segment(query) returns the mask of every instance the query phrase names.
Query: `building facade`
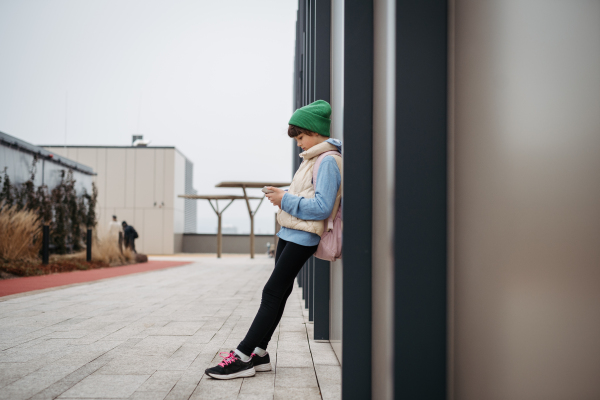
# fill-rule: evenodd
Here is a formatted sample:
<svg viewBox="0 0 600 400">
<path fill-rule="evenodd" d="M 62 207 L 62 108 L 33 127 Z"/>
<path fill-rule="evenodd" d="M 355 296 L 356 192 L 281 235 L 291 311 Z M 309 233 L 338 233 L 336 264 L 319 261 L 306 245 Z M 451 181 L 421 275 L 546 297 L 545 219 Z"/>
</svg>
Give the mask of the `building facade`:
<svg viewBox="0 0 600 400">
<path fill-rule="evenodd" d="M 137 230 L 139 237 L 136 241 L 136 249 L 143 254 L 170 254 L 182 252 L 184 231 L 195 232 L 195 224 L 196 206 L 194 201 L 177 198 L 181 194 L 194 194 L 192 183 L 193 164 L 175 147 L 75 146 L 60 147 L 56 146 L 43 146 L 46 150 L 91 166 L 97 174 L 95 181 L 98 188 L 98 222 L 100 234 L 107 229 L 113 215 L 116 215 L 119 221 L 125 221 Z"/>
<path fill-rule="evenodd" d="M 298 278 L 315 325 L 315 339 L 329 340 L 342 363 L 342 394 L 344 399 L 528 399 L 600 398 L 600 346 L 595 339 L 600 336 L 600 273 L 600 179 L 600 112 L 600 1 L 543 2 L 539 0 L 497 1 L 445 0 L 424 2 L 381 0 L 366 1 L 300 0 L 296 36 L 295 109 L 320 98 L 331 102 L 333 136 L 344 140 L 344 239 L 343 262 L 308 261 Z"/>
<path fill-rule="evenodd" d="M 12 184 L 21 184 L 29 180 L 33 172 L 35 176 L 34 183 L 35 187 L 46 185 L 50 191 L 59 184 L 66 171 L 71 170 L 75 181 L 75 190 L 79 196 L 85 193 L 92 194 L 92 184 L 95 174 L 92 168 L 83 163 L 79 163 L 69 158 L 60 156 L 0 131 L 0 174 L 5 171 Z M 35 171 L 32 171 L 34 158 L 38 160 L 35 166 Z"/>
</svg>

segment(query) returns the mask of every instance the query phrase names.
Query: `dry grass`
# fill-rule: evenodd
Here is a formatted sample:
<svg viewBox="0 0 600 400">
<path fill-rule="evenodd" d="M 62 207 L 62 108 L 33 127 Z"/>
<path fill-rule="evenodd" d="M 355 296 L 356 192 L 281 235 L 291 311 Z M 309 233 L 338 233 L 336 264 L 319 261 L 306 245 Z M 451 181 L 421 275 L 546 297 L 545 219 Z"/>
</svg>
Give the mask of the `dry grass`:
<svg viewBox="0 0 600 400">
<path fill-rule="evenodd" d="M 38 258 L 42 243 L 41 236 L 42 229 L 41 224 L 37 219 L 37 214 L 32 211 L 17 211 L 15 206 L 7 206 L 3 203 L 0 203 L 0 260 L 8 261 L 15 260 L 34 260 Z"/>
<path fill-rule="evenodd" d="M 41 260 L 26 261 L 18 260 L 4 263 L 0 262 L 0 277 L 3 279 L 8 279 L 21 276 L 34 276 L 65 272 L 103 268 L 109 267 L 108 265 L 100 262 L 88 262 L 76 260 L 60 260 L 57 262 L 51 262 L 46 265 L 41 264 Z"/>
<path fill-rule="evenodd" d="M 122 255 L 117 244 L 112 240 L 105 239 L 93 241 L 92 254 L 92 262 L 86 262 L 86 251 L 82 252 L 65 255 L 51 255 L 49 265 L 42 265 L 39 256 L 32 259 L 4 260 L 0 260 L 0 270 L 15 276 L 33 276 L 64 272 L 102 268 L 132 264 L 135 263 L 135 255 L 130 249 L 124 249 Z"/>
<path fill-rule="evenodd" d="M 136 262 L 135 254 L 131 250 L 124 248 L 121 254 L 117 241 L 107 237 L 94 240 L 92 247 L 92 262 L 86 262 L 86 251 L 65 255 L 51 255 L 49 265 L 41 265 L 40 253 L 42 242 L 42 227 L 34 211 L 17 211 L 15 206 L 6 206 L 0 202 L 0 270 L 18 276 L 30 276 L 78 270 L 83 270 L 131 264 Z"/>
<path fill-rule="evenodd" d="M 110 266 L 117 266 L 135 263 L 135 254 L 129 249 L 124 247 L 122 254 L 119 248 L 118 242 L 107 236 L 104 237 L 94 240 L 92 244 L 92 262 L 97 262 L 109 265 Z M 55 255 L 51 256 L 51 262 L 63 260 L 69 260 L 86 261 L 86 251 L 67 255 Z"/>
</svg>

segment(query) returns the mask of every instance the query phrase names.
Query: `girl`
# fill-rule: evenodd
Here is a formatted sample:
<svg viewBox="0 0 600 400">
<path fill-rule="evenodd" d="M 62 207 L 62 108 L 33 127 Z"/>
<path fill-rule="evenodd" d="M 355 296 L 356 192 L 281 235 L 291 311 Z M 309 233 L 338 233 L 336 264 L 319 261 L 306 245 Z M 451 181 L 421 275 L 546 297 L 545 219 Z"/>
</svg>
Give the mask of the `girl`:
<svg viewBox="0 0 600 400">
<path fill-rule="evenodd" d="M 282 316 L 287 299 L 292 292 L 294 280 L 303 265 L 316 252 L 324 227 L 324 219 L 335 216 L 341 200 L 341 141 L 330 138 L 331 108 L 327 101 L 319 100 L 295 111 L 289 122 L 288 135 L 296 140 L 297 144 L 304 152 L 299 155 L 304 159 L 295 175 L 288 192 L 274 187 L 269 187 L 273 192 L 266 195 L 270 202 L 280 208 L 277 218 L 282 228 L 277 234 L 279 238 L 275 260 L 275 267 L 263 290 L 260 308 L 246 336 L 235 350 L 224 356 L 221 363 L 204 371 L 208 376 L 218 379 L 227 379 L 254 376 L 256 371 L 271 371 L 271 366 L 267 346 Z M 328 151 L 338 151 L 340 156 L 328 155 L 322 160 L 318 172 L 316 189 L 313 185 L 312 178 L 313 167 L 319 155 Z"/>
</svg>

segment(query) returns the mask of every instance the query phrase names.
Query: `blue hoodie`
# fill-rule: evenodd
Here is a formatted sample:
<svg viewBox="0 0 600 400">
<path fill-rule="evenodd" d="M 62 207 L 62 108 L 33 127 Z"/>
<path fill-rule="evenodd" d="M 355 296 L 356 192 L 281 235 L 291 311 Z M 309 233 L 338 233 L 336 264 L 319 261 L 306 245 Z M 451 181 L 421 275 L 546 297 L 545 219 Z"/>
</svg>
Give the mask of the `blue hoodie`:
<svg viewBox="0 0 600 400">
<path fill-rule="evenodd" d="M 318 171 L 316 188 L 314 198 L 306 198 L 286 193 L 282 199 L 281 205 L 281 209 L 295 217 L 305 220 L 323 220 L 329 217 L 332 213 L 337 193 L 341 184 L 341 174 L 335 160 L 332 156 L 326 156 L 322 161 Z M 320 236 L 313 233 L 282 227 L 277 234 L 281 239 L 301 245 L 306 246 L 316 246 L 320 241 Z M 326 142 L 330 143 L 337 147 L 338 151 L 342 153 L 342 142 L 337 139 L 328 139 Z"/>
</svg>

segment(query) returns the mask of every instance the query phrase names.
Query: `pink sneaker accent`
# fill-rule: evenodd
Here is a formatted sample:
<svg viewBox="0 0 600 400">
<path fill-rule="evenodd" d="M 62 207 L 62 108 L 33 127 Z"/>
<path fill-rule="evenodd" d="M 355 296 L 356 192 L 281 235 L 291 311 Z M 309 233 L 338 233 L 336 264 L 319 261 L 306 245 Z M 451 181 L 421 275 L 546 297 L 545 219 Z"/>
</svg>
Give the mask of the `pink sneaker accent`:
<svg viewBox="0 0 600 400">
<path fill-rule="evenodd" d="M 224 367 L 227 365 L 232 364 L 236 360 L 234 351 L 229 352 L 231 353 L 224 352 L 220 352 L 219 355 L 219 356 L 223 358 L 223 361 L 217 365 Z M 225 356 L 222 354 L 225 353 Z"/>
</svg>

